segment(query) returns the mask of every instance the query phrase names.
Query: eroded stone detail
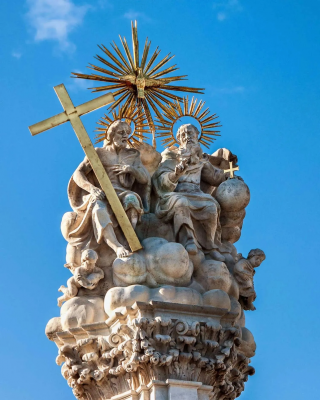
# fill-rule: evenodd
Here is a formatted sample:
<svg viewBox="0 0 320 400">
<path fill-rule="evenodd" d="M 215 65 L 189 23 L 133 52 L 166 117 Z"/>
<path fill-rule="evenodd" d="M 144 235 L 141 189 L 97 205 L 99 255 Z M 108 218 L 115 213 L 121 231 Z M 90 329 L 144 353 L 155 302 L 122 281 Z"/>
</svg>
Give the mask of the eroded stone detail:
<svg viewBox="0 0 320 400">
<path fill-rule="evenodd" d="M 225 325 L 216 317 L 208 317 L 204 320 L 197 321 L 186 318 L 170 318 L 166 316 L 158 316 L 154 318 L 139 316 L 135 318 L 123 320 L 122 314 L 119 318 L 115 317 L 108 335 L 92 336 L 87 338 L 75 339 L 75 344 L 63 344 L 59 349 L 57 363 L 62 366 L 62 372 L 77 399 L 82 400 L 90 399 L 90 395 L 103 400 L 129 390 L 135 390 L 142 385 L 148 385 L 152 380 L 162 381 L 168 379 L 173 379 L 200 382 L 213 387 L 212 395 L 214 399 L 236 399 L 244 389 L 244 383 L 255 370 L 249 365 L 250 359 L 241 350 L 242 335 L 241 328 L 235 325 L 234 320 L 229 324 Z"/>
<path fill-rule="evenodd" d="M 143 247 L 139 252 L 132 253 L 87 160 L 80 164 L 69 183 L 68 194 L 73 211 L 65 214 L 61 225 L 62 233 L 68 242 L 66 265 L 73 274 L 66 287 L 60 286 L 64 296 L 59 297 L 60 317 L 52 318 L 47 325 L 46 334 L 59 348 L 57 363 L 62 366 L 62 373 L 78 400 L 107 400 L 119 395 L 118 399 L 138 400 L 138 390 L 149 390 L 154 382 L 192 382 L 194 387 L 203 385 L 203 391 L 209 394 L 211 400 L 231 400 L 239 396 L 244 388 L 244 383 L 255 370 L 248 364 L 255 354 L 256 346 L 252 333 L 245 327 L 245 310 L 254 310 L 255 291 L 254 286 L 255 269 L 266 257 L 261 249 L 251 250 L 245 259 L 235 246 L 240 237 L 246 208 L 250 199 L 250 190 L 240 176 L 231 177 L 225 170 L 231 161 L 237 166 L 238 158 L 227 149 L 219 149 L 213 155 L 204 154 L 199 145 L 197 128 L 190 124 L 181 126 L 178 131 L 179 145 L 169 148 L 161 154 L 145 142 L 134 149 L 129 148 L 127 142 L 130 126 L 125 122 L 111 124 L 107 142 L 97 152 Z"/>
</svg>

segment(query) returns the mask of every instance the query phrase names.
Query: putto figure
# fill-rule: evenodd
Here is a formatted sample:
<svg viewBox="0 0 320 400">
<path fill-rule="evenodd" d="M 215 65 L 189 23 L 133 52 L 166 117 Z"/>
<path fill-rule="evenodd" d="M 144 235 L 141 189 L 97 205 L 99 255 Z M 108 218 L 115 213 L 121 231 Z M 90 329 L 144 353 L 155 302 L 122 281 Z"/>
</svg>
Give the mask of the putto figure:
<svg viewBox="0 0 320 400">
<path fill-rule="evenodd" d="M 130 252 L 118 241 L 114 229 L 119 225 L 93 172 L 89 160 L 85 158 L 73 175 L 69 184 L 68 191 L 70 204 L 75 212 L 66 214 L 63 222 L 64 226 L 69 225 L 68 232 L 65 236 L 70 245 L 79 249 L 90 248 L 95 248 L 104 241 L 112 248 L 118 257 L 126 257 Z M 119 120 L 112 123 L 107 131 L 105 142 L 103 148 L 96 148 L 97 153 L 131 223 L 134 229 L 142 214 L 148 209 L 148 194 L 150 190 L 150 175 L 141 162 L 139 151 L 128 147 L 128 139 L 131 132 L 130 126 L 125 122 Z M 136 185 L 140 187 L 135 189 Z"/>
<path fill-rule="evenodd" d="M 184 124 L 178 129 L 177 140 L 180 144 L 179 148 L 169 148 L 162 153 L 162 162 L 153 176 L 153 182 L 158 198 L 155 212 L 157 217 L 167 222 L 173 220 L 174 232 L 177 241 L 183 245 L 189 254 L 196 254 L 199 248 L 213 259 L 224 262 L 224 257 L 219 253 L 220 239 L 220 226 L 219 219 L 220 207 L 217 201 L 209 194 L 204 193 L 201 189 L 201 181 L 213 186 L 217 186 L 228 178 L 223 170 L 214 167 L 203 153 L 198 142 L 199 132 L 193 124 Z"/>
<path fill-rule="evenodd" d="M 82 252 L 81 261 L 82 263 L 80 267 L 75 268 L 74 272 L 74 276 L 68 279 L 67 283 L 67 287 L 62 285 L 58 290 L 64 294 L 58 298 L 58 306 L 61 307 L 62 303 L 74 297 L 78 294 L 78 289 L 81 287 L 91 290 L 95 288 L 100 280 L 104 277 L 104 273 L 102 269 L 96 266 L 96 264 L 98 257 L 97 253 L 93 250 L 89 249 Z"/>
<path fill-rule="evenodd" d="M 254 249 L 249 252 L 247 259 L 242 258 L 235 264 L 234 271 L 234 276 L 238 283 L 239 287 L 240 296 L 239 301 L 242 306 L 244 310 L 255 310 L 253 303 L 256 298 L 256 292 L 255 292 L 253 279 L 255 272 L 255 268 L 259 267 L 266 257 L 264 252 L 259 249 Z"/>
</svg>

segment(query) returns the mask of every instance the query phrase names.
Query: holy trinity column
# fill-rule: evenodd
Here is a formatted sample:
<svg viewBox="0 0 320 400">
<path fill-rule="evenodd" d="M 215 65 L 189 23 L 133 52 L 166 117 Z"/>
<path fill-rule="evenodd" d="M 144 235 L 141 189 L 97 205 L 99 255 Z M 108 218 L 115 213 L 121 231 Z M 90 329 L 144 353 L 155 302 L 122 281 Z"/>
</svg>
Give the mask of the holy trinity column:
<svg viewBox="0 0 320 400">
<path fill-rule="evenodd" d="M 111 50 L 100 46 L 103 56 L 97 55 L 100 66 L 91 65 L 92 74 L 73 73 L 76 78 L 96 81 L 95 92 L 107 92 L 88 102 L 75 107 L 63 84 L 54 88 L 64 111 L 30 127 L 31 134 L 35 135 L 69 121 L 85 153 L 70 179 L 67 191 L 71 209 L 62 216 L 61 231 L 67 243 L 65 267 L 70 270 L 70 279 L 58 288 L 60 295 L 57 300 L 60 316 L 53 317 L 47 324 L 45 335 L 59 347 L 56 362 L 77 400 L 159 400 L 172 399 L 231 400 L 241 395 L 249 375 L 255 374 L 250 359 L 255 355 L 256 345 L 252 334 L 245 324 L 245 310 L 255 310 L 254 273 L 266 257 L 261 249 L 251 249 L 245 258 L 234 245 L 239 240 L 250 195 L 249 188 L 241 177 L 234 174 L 239 169 L 237 156 L 224 147 L 211 154 L 205 152 L 219 135 L 218 117 L 207 109 L 203 100 L 181 97 L 177 93 L 202 93 L 203 89 L 171 84 L 185 79 L 185 75 L 171 75 L 177 68 L 168 64 L 173 57 L 168 55 L 158 62 L 159 50 L 150 53 L 150 41 L 146 40 L 142 54 L 139 50 L 137 22 L 132 25 L 132 53 L 125 38 L 121 38 L 122 50 L 113 41 Z M 95 149 L 79 117 L 107 105 L 109 107 L 98 122 Z M 193 118 L 194 123 L 183 124 L 181 118 Z"/>
</svg>

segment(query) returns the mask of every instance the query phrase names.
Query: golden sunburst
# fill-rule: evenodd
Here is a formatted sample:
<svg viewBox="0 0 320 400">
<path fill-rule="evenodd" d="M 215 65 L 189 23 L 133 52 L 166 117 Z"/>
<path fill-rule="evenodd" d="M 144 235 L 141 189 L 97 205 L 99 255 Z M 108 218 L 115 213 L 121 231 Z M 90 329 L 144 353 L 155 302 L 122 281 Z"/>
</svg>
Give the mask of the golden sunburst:
<svg viewBox="0 0 320 400">
<path fill-rule="evenodd" d="M 98 121 L 98 125 L 100 125 L 96 130 L 96 132 L 101 132 L 96 135 L 96 143 L 104 141 L 107 137 L 107 132 L 111 124 L 116 121 L 121 121 L 123 120 L 129 124 L 132 122 L 134 124 L 134 128 L 132 133 L 128 141 L 131 147 L 135 147 L 141 142 L 145 140 L 146 138 L 145 134 L 151 134 L 150 130 L 146 115 L 145 115 L 144 111 L 134 106 L 130 106 L 125 108 L 118 106 L 118 109 L 112 111 L 111 113 L 112 117 L 106 114 L 102 119 Z"/>
<path fill-rule="evenodd" d="M 87 67 L 102 74 L 90 73 L 92 74 L 72 73 L 74 77 L 102 82 L 106 85 L 90 88 L 95 92 L 107 91 L 117 89 L 113 94 L 116 100 L 110 107 L 111 110 L 116 108 L 120 104 L 124 104 L 125 109 L 131 105 L 143 106 L 149 125 L 154 136 L 154 124 L 150 107 L 159 118 L 161 117 L 160 110 L 166 111 L 166 106 L 170 105 L 172 100 L 181 99 L 176 95 L 169 92 L 174 91 L 200 93 L 205 89 L 171 85 L 172 82 L 184 80 L 187 75 L 179 76 L 163 77 L 178 69 L 176 65 L 160 70 L 175 56 L 170 56 L 170 53 L 154 66 L 154 64 L 160 53 L 158 46 L 148 61 L 148 56 L 151 42 L 146 39 L 141 59 L 141 61 L 139 55 L 139 45 L 137 27 L 137 20 L 134 25 L 132 22 L 132 34 L 133 56 L 130 51 L 126 39 L 119 36 L 125 53 L 125 57 L 114 41 L 111 45 L 115 53 L 115 55 L 104 46 L 98 47 L 108 56 L 109 61 L 98 55 L 95 58 L 111 69 L 107 69 L 91 64 Z"/>
<path fill-rule="evenodd" d="M 158 137 L 163 137 L 162 143 L 165 147 L 169 147 L 175 144 L 179 144 L 173 133 L 174 124 L 182 117 L 189 116 L 196 119 L 200 125 L 201 131 L 198 141 L 208 148 L 213 141 L 216 140 L 213 136 L 221 136 L 216 128 L 221 127 L 220 122 L 212 122 L 219 117 L 215 114 L 210 115 L 209 107 L 202 112 L 205 102 L 201 100 L 197 106 L 197 100 L 193 98 L 192 99 L 189 107 L 189 101 L 188 97 L 185 97 L 182 104 L 177 100 L 173 105 L 171 104 L 167 107 L 161 117 L 156 120 L 162 125 L 157 125 L 156 127 L 159 131 Z"/>
</svg>

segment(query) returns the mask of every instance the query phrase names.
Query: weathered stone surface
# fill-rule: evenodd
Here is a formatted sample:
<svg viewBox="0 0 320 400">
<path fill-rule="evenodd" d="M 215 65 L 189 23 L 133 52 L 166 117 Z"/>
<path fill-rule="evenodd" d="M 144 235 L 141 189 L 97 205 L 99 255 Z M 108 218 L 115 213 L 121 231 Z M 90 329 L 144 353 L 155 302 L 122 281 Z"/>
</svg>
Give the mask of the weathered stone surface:
<svg viewBox="0 0 320 400">
<path fill-rule="evenodd" d="M 59 317 L 53 317 L 55 318 L 51 318 L 48 322 L 45 329 L 45 333 L 49 340 L 53 340 L 53 339 L 57 332 L 59 332 L 63 330 L 61 323 L 61 318 Z"/>
<path fill-rule="evenodd" d="M 178 243 L 168 242 L 164 239 L 156 237 L 151 237 L 142 241 L 143 249 L 125 258 L 117 258 L 113 264 L 113 279 L 115 286 L 125 286 L 135 284 L 144 284 L 150 287 L 156 287 L 160 285 L 164 285 L 189 286 L 193 270 L 193 265 L 184 247 Z"/>
<path fill-rule="evenodd" d="M 103 304 L 103 298 L 95 296 L 89 297 L 76 297 L 67 301 L 62 305 L 61 310 L 61 325 L 64 330 L 81 326 L 84 324 L 88 324 L 96 322 L 104 321 L 107 316 L 104 311 Z"/>
<path fill-rule="evenodd" d="M 129 127 L 125 122 L 116 122 L 107 133 L 108 139 L 97 152 L 144 249 L 132 253 L 87 160 L 80 164 L 70 181 L 68 193 L 72 211 L 65 214 L 60 228 L 67 242 L 66 266 L 73 275 L 60 289 L 63 293 L 59 300 L 62 316 L 53 318 L 47 324 L 46 335 L 57 344 L 59 351 L 57 361 L 76 398 L 80 400 L 165 400 L 169 399 L 232 400 L 239 396 L 244 388 L 244 383 L 255 371 L 249 366 L 250 358 L 255 355 L 256 345 L 252 334 L 245 325 L 245 310 L 254 310 L 255 291 L 254 280 L 255 270 L 266 257 L 261 249 L 251 250 L 245 259 L 233 244 L 240 238 L 246 208 L 250 199 L 249 189 L 240 177 L 232 177 L 223 170 L 230 167 L 229 162 L 237 163 L 237 157 L 226 149 L 220 149 L 210 156 L 202 152 L 198 140 L 199 132 L 192 124 L 184 125 L 178 129 L 179 146 L 172 147 L 160 154 L 148 144 L 141 144 L 132 149 L 127 146 Z"/>
<path fill-rule="evenodd" d="M 202 305 L 203 301 L 202 296 L 197 291 L 190 288 L 169 286 L 167 285 L 151 289 L 148 287 L 140 285 L 131 285 L 133 286 L 121 287 L 116 287 L 109 290 L 105 298 L 105 312 L 109 315 L 115 312 L 119 312 L 124 311 L 125 307 L 131 306 L 136 302 L 162 301 L 172 303 L 195 305 Z"/>
<path fill-rule="evenodd" d="M 164 397 L 157 395 L 156 399 L 170 399 L 179 394 L 188 398 L 225 400 L 239 396 L 244 388 L 243 383 L 255 371 L 249 364 L 248 352 L 252 355 L 253 339 L 249 332 L 243 331 L 235 325 L 235 316 L 223 308 L 207 307 L 194 307 L 194 313 L 190 306 L 163 303 L 147 304 L 140 303 L 128 308 L 121 314 L 115 314 L 102 326 L 84 325 L 80 331 L 56 333 L 59 339 L 57 363 L 62 366 L 62 372 L 77 399 L 82 400 L 92 398 L 104 400 L 115 398 L 119 399 L 132 398 L 141 392 L 143 387 L 146 392 L 159 391 Z M 92 329 L 101 330 L 101 335 L 92 335 Z M 164 390 L 158 390 L 157 384 Z M 184 316 L 177 318 L 177 313 Z"/>
</svg>

